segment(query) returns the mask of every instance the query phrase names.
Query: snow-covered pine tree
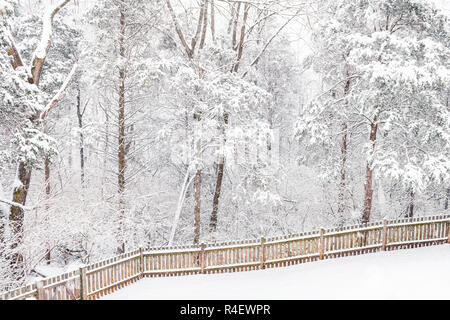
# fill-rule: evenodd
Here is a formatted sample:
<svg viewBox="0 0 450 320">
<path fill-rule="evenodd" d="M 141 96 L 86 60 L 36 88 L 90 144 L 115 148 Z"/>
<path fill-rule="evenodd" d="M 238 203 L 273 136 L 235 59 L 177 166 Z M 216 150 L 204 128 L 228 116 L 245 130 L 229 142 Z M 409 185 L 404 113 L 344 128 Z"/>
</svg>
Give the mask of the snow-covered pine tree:
<svg viewBox="0 0 450 320">
<path fill-rule="evenodd" d="M 332 74 L 333 81 L 329 81 L 325 101 L 307 110 L 311 121 L 305 121 L 306 117 L 299 121 L 299 132 L 309 128 L 310 141 L 335 135 L 338 129 L 330 130 L 330 122 L 351 117 L 357 127 L 365 128 L 365 143 L 357 142 L 359 151 L 366 155 L 363 201 L 361 221 L 368 222 L 371 216 L 373 195 L 374 171 L 380 178 L 386 178 L 392 183 L 399 182 L 407 193 L 413 196 L 428 186 L 437 183 L 444 186 L 449 177 L 449 112 L 443 103 L 442 94 L 449 81 L 449 36 L 448 19 L 442 14 L 424 1 L 384 0 L 374 1 L 356 0 L 352 1 L 339 1 L 326 4 L 332 9 L 327 17 L 328 22 L 320 24 L 316 34 L 326 36 L 325 40 L 318 42 L 319 56 L 330 56 L 334 58 L 316 64 L 324 74 Z M 341 89 L 339 95 L 334 94 L 332 83 L 338 84 Z M 346 93 L 346 80 L 354 77 L 350 90 Z"/>
</svg>

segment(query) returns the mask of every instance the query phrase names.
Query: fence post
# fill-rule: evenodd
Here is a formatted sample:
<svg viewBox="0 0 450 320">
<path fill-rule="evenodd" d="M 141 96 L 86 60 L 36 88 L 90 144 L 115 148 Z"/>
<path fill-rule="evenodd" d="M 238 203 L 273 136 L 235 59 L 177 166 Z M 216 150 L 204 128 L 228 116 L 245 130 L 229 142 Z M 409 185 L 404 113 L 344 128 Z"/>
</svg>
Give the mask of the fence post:
<svg viewBox="0 0 450 320">
<path fill-rule="evenodd" d="M 450 219 L 447 223 L 447 232 L 448 240 L 448 244 L 450 244 Z"/>
<path fill-rule="evenodd" d="M 144 261 L 143 248 L 141 247 L 139 249 L 140 257 L 139 264 L 140 262 L 140 267 L 141 279 L 144 275 L 144 270 L 145 268 Z"/>
<path fill-rule="evenodd" d="M 45 300 L 45 298 L 43 286 L 43 280 L 41 280 L 36 282 L 37 294 L 37 299 L 40 300 Z"/>
<path fill-rule="evenodd" d="M 80 300 L 87 300 L 87 290 L 86 271 L 86 267 L 81 267 L 79 271 L 80 275 Z"/>
<path fill-rule="evenodd" d="M 261 237 L 260 246 L 261 253 L 260 269 L 265 269 L 265 262 L 266 258 L 265 253 L 265 238 L 263 237 Z"/>
<path fill-rule="evenodd" d="M 383 221 L 383 233 L 382 238 L 383 236 L 382 241 L 382 251 L 386 251 L 387 239 L 387 221 L 385 218 Z"/>
<path fill-rule="evenodd" d="M 324 228 L 321 228 L 320 231 L 320 249 L 319 256 L 320 260 L 323 260 L 324 258 L 324 235 L 325 231 Z"/>
<path fill-rule="evenodd" d="M 200 255 L 201 259 L 200 264 L 201 262 L 201 273 L 204 274 L 205 272 L 206 263 L 205 254 L 205 249 L 206 245 L 203 243 L 201 245 L 201 253 Z"/>
</svg>

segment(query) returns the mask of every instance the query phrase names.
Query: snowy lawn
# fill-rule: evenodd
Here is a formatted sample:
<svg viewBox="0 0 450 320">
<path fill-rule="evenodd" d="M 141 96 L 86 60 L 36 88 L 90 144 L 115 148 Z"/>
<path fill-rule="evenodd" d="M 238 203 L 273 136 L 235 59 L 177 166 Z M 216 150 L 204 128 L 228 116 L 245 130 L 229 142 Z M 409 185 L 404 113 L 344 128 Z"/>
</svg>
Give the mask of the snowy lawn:
<svg viewBox="0 0 450 320">
<path fill-rule="evenodd" d="M 193 299 L 281 299 L 285 300 L 294 299 L 450 299 L 450 244 L 438 246 L 378 253 L 333 259 L 273 269 L 235 273 L 156 278 L 146 278 L 102 298 L 105 299 L 158 299 L 162 300 Z"/>
</svg>

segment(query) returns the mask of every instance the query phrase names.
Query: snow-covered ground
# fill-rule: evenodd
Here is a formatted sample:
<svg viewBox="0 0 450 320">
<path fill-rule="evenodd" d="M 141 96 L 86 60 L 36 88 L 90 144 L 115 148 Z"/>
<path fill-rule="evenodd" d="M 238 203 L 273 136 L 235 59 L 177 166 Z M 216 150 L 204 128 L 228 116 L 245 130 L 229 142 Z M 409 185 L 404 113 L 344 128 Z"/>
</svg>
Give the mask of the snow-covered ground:
<svg viewBox="0 0 450 320">
<path fill-rule="evenodd" d="M 450 244 L 438 246 L 378 253 L 320 261 L 282 268 L 236 273 L 156 278 L 146 278 L 103 298 L 104 299 L 153 299 L 159 300 L 200 299 L 210 300 L 219 299 L 281 299 L 285 300 L 294 299 L 450 299 Z"/>
</svg>

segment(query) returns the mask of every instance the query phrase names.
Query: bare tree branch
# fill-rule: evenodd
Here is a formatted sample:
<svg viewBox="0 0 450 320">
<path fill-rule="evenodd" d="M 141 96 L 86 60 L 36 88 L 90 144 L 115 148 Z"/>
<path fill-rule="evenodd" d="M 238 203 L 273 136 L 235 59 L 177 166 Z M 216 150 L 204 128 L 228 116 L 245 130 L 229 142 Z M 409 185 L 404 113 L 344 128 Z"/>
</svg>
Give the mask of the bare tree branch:
<svg viewBox="0 0 450 320">
<path fill-rule="evenodd" d="M 200 49 L 203 49 L 205 43 L 206 35 L 208 20 L 207 12 L 209 0 L 205 0 L 204 7 L 203 12 L 204 10 L 203 17 L 203 27 L 201 39 L 200 44 Z"/>
<path fill-rule="evenodd" d="M 189 58 L 192 59 L 193 55 L 192 51 L 189 47 L 185 39 L 184 35 L 178 22 L 178 20 L 175 14 L 172 6 L 170 2 L 170 0 L 166 0 L 166 3 L 168 8 L 172 19 L 175 26 L 176 31 L 183 46 Z"/>
<path fill-rule="evenodd" d="M 195 50 L 195 49 L 198 39 L 199 39 L 202 26 L 203 18 L 206 14 L 205 11 L 205 7 L 207 4 L 207 0 L 204 0 L 202 7 L 200 9 L 196 32 L 191 42 L 191 51 L 193 55 Z"/>
<path fill-rule="evenodd" d="M 246 4 L 244 10 L 243 22 L 242 23 L 240 39 L 238 46 L 238 53 L 237 60 L 234 66 L 233 71 L 237 73 L 239 69 L 239 67 L 243 52 L 244 43 L 246 31 L 246 27 L 248 16 L 249 8 L 250 8 L 248 4 Z"/>
<path fill-rule="evenodd" d="M 289 19 L 279 28 L 267 42 L 263 48 L 257 56 L 249 66 L 249 68 L 257 64 L 259 61 L 262 55 L 264 54 L 268 47 L 271 43 L 286 26 L 300 13 L 301 9 L 297 10 L 297 11 L 295 15 L 294 15 Z M 247 70 L 243 75 L 242 77 L 245 77 L 247 74 L 249 70 Z"/>
</svg>

